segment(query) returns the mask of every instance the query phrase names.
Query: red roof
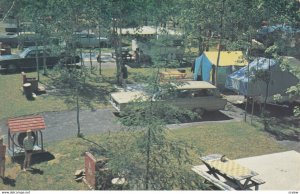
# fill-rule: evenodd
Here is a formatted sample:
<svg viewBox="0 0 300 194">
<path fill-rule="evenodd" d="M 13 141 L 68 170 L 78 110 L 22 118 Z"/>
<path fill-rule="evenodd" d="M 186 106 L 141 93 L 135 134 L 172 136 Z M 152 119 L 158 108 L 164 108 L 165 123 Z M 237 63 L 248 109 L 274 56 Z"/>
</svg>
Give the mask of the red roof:
<svg viewBox="0 0 300 194">
<path fill-rule="evenodd" d="M 29 130 L 36 131 L 41 130 L 46 128 L 44 119 L 43 117 L 38 115 L 39 116 L 34 116 L 22 117 L 18 118 L 8 119 L 8 127 L 11 133 L 25 132 Z"/>
</svg>

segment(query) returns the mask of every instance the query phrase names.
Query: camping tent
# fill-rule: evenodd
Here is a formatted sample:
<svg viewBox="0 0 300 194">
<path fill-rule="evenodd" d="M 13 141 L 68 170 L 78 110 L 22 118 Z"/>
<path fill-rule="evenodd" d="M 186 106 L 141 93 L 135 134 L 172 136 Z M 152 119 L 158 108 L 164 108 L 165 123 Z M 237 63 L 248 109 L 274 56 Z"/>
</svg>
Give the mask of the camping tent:
<svg viewBox="0 0 300 194">
<path fill-rule="evenodd" d="M 266 95 L 266 91 L 267 83 L 261 79 L 255 78 L 257 74 L 261 74 L 263 72 L 270 72 L 270 78 L 268 92 L 268 102 L 274 102 L 273 95 L 280 94 L 285 97 L 281 101 L 285 101 L 289 99 L 285 91 L 290 87 L 298 84 L 300 79 L 288 71 L 283 71 L 280 66 L 280 63 L 273 59 L 261 58 L 257 58 L 251 62 L 248 66 L 244 67 L 228 76 L 226 80 L 225 87 L 229 89 L 233 90 L 245 96 L 252 97 L 257 101 L 262 102 Z M 300 68 L 300 61 L 292 57 L 286 57 L 284 59 L 290 68 Z"/>
<path fill-rule="evenodd" d="M 243 55 L 242 51 L 221 51 L 220 54 L 220 58 L 217 79 L 218 84 L 217 82 L 218 87 L 224 87 L 225 82 L 227 75 L 228 75 L 235 71 L 238 67 L 242 67 L 246 65 L 248 63 L 247 62 L 243 56 Z M 200 80 L 211 82 L 213 79 L 212 74 L 212 70 L 215 65 L 216 67 L 218 55 L 218 51 L 208 51 L 210 52 L 205 52 L 195 60 L 194 69 L 194 80 Z M 201 78 L 199 79 L 199 74 Z"/>
</svg>

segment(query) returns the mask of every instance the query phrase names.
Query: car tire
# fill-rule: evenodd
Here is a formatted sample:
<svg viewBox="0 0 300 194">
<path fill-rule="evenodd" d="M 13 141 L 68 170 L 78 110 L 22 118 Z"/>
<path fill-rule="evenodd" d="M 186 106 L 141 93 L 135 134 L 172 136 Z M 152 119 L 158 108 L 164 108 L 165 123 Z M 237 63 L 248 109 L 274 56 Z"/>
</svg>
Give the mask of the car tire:
<svg viewBox="0 0 300 194">
<path fill-rule="evenodd" d="M 16 65 L 12 64 L 9 64 L 7 67 L 8 74 L 9 73 L 15 73 L 17 69 Z"/>
</svg>

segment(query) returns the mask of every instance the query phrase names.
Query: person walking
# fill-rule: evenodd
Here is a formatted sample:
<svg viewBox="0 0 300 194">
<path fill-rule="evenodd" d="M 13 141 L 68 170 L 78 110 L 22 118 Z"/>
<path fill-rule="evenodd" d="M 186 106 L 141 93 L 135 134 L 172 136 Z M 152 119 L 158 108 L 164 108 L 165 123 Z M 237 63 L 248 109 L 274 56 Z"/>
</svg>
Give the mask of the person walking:
<svg viewBox="0 0 300 194">
<path fill-rule="evenodd" d="M 25 152 L 25 157 L 23 166 L 23 170 L 25 171 L 30 167 L 32 154 L 33 152 L 34 142 L 34 138 L 33 138 L 31 133 L 33 132 L 30 130 L 27 131 L 27 136 L 24 138 L 23 143 L 24 148 Z"/>
<path fill-rule="evenodd" d="M 6 147 L 3 143 L 3 137 L 0 137 L 0 176 L 3 180 L 5 177 L 5 161 Z"/>
</svg>

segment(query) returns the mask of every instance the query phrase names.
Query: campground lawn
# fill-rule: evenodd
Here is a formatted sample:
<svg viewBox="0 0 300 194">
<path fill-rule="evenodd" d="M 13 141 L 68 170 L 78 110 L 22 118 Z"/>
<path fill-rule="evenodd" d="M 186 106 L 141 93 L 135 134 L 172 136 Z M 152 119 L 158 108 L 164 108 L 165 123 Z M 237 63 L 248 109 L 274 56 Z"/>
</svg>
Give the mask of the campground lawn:
<svg viewBox="0 0 300 194">
<path fill-rule="evenodd" d="M 73 96 L 65 92 L 63 89 L 55 90 L 55 76 L 50 69 L 49 72 L 49 76 L 44 76 L 40 72 L 40 82 L 47 87 L 47 93 L 42 95 L 38 95 L 35 100 L 27 100 L 22 90 L 22 78 L 20 73 L 14 74 L 0 74 L 0 120 L 20 116 L 49 111 L 58 111 L 74 109 L 75 107 L 75 101 Z M 100 76 L 97 71 L 88 78 L 86 90 L 87 90 L 82 98 L 81 109 L 94 109 L 106 107 L 108 102 L 108 94 L 115 90 L 114 85 L 116 84 L 116 80 L 115 76 L 116 70 L 112 68 L 107 69 L 102 69 L 102 75 Z M 149 77 L 155 71 L 151 68 L 132 68 L 128 69 L 129 76 L 128 83 L 140 82 L 141 80 L 145 81 L 145 77 Z M 37 72 L 32 72 L 30 73 L 26 73 L 27 77 L 37 77 Z M 188 68 L 186 72 L 189 72 Z"/>
<path fill-rule="evenodd" d="M 110 146 L 110 142 L 123 142 L 125 138 L 127 143 L 132 143 L 133 139 L 132 132 L 125 131 L 112 133 L 96 134 L 92 136 L 88 136 L 84 138 L 75 138 L 49 144 L 45 146 L 49 154 L 43 155 L 48 157 L 43 159 L 36 154 L 34 160 L 39 162 L 32 166 L 36 169 L 35 173 L 25 172 L 21 172 L 19 163 L 11 163 L 8 159 L 6 166 L 6 175 L 11 182 L 4 184 L 0 183 L 0 188 L 6 190 L 84 190 L 88 190 L 88 187 L 83 183 L 77 183 L 74 179 L 74 174 L 76 170 L 84 168 L 84 153 L 89 150 L 97 149 L 100 146 L 106 148 L 113 149 L 114 147 Z M 182 140 L 193 145 L 194 149 L 189 151 L 193 162 L 189 165 L 184 165 L 181 167 L 190 169 L 192 165 L 199 165 L 200 162 L 198 158 L 200 154 L 221 153 L 232 159 L 247 157 L 285 151 L 285 149 L 265 133 L 244 122 L 225 122 L 227 123 L 205 124 L 199 126 L 172 130 L 168 130 L 167 135 L 169 139 L 173 139 Z M 115 149 L 119 149 L 117 153 L 122 153 L 122 145 L 115 147 Z M 196 150 L 200 150 L 199 154 Z"/>
</svg>

